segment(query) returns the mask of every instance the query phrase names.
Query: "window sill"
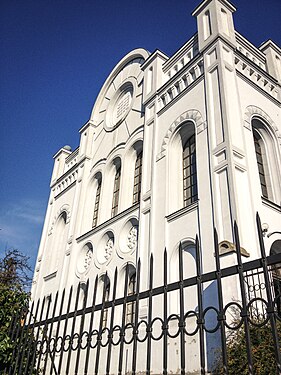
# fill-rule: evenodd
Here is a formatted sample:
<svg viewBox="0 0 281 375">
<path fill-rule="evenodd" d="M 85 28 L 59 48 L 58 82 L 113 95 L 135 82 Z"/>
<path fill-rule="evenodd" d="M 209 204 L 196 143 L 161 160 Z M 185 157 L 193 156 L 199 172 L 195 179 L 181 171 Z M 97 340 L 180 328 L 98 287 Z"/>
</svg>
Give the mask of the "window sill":
<svg viewBox="0 0 281 375">
<path fill-rule="evenodd" d="M 82 235 L 76 238 L 77 242 L 79 242 L 98 232 L 108 226 L 112 224 L 122 218 L 126 216 L 132 212 L 139 209 L 140 206 L 138 202 L 127 209 L 119 213 L 113 217 L 104 222 L 99 224 L 99 225 Z"/>
<path fill-rule="evenodd" d="M 170 222 L 176 219 L 185 215 L 190 212 L 197 210 L 198 206 L 198 201 L 196 201 L 186 207 L 184 207 L 180 209 L 177 211 L 173 212 L 173 213 L 166 216 L 167 221 Z"/>
<path fill-rule="evenodd" d="M 281 206 L 279 205 L 274 202 L 273 202 L 262 196 L 261 198 L 262 200 L 262 204 L 280 213 L 281 211 Z"/>
<path fill-rule="evenodd" d="M 56 277 L 57 273 L 57 270 L 43 277 L 44 281 L 47 281 L 52 279 Z"/>
</svg>

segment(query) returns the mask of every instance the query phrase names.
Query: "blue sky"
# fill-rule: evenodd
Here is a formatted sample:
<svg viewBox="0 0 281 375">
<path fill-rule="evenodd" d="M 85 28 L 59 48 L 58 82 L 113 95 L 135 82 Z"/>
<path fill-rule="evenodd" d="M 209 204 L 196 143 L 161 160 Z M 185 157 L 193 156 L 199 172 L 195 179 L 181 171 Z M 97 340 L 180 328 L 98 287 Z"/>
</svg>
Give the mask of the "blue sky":
<svg viewBox="0 0 281 375">
<path fill-rule="evenodd" d="M 96 97 L 104 81 L 118 61 L 132 49 L 142 47 L 152 52 L 157 48 L 170 56 L 196 32 L 196 22 L 190 14 L 199 3 L 198 0 L 40 0 L 0 0 L 0 90 L 1 132 L 0 139 L 1 157 L 0 212 L 0 256 L 6 248 L 15 247 L 30 256 L 32 268 L 36 259 L 49 192 L 49 185 L 53 163 L 52 157 L 58 149 L 68 143 L 74 150 L 79 144 L 78 130 L 88 119 Z M 234 16 L 236 29 L 257 46 L 269 38 L 281 46 L 281 29 L 280 24 L 281 0 L 233 0 L 238 9 Z"/>
</svg>

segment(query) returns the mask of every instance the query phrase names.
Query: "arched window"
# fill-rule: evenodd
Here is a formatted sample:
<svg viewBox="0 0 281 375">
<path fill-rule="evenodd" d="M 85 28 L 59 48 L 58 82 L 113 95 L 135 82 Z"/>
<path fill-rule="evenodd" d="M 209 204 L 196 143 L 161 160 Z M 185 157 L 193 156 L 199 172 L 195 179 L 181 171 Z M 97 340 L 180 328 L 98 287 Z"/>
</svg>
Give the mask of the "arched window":
<svg viewBox="0 0 281 375">
<path fill-rule="evenodd" d="M 116 164 L 116 169 L 114 182 L 113 195 L 112 204 L 111 217 L 114 217 L 118 212 L 119 195 L 120 187 L 121 169 L 121 163 L 117 165 Z"/>
<path fill-rule="evenodd" d="M 132 323 L 134 322 L 135 314 L 135 301 L 133 301 L 127 303 L 126 312 L 126 324 L 128 323 Z M 130 296 L 135 294 L 136 280 L 136 273 L 135 271 L 129 276 L 128 289 L 127 295 Z"/>
<path fill-rule="evenodd" d="M 196 159 L 196 153 L 195 138 L 195 134 L 187 139 L 183 146 L 183 202 L 185 207 L 198 200 L 198 196 L 197 191 L 197 182 Z"/>
<path fill-rule="evenodd" d="M 137 156 L 135 164 L 134 178 L 133 197 L 133 204 L 137 203 L 140 201 L 141 187 L 142 168 L 142 151 L 140 151 Z"/>
<path fill-rule="evenodd" d="M 280 149 L 275 130 L 268 124 L 261 119 L 256 117 L 254 117 L 251 122 L 255 154 L 255 160 L 257 167 L 256 171 L 257 171 L 260 184 L 262 197 L 267 199 L 280 205 L 281 199 L 281 170 L 280 172 L 281 158 Z"/>
<path fill-rule="evenodd" d="M 97 226 L 99 212 L 100 196 L 101 190 L 101 186 L 102 180 L 100 175 L 100 178 L 97 178 L 97 185 L 95 201 L 93 217 L 92 226 L 93 228 Z"/>
<path fill-rule="evenodd" d="M 52 250 L 50 262 L 50 268 L 51 272 L 58 269 L 59 262 L 63 259 L 62 255 L 64 252 L 66 244 L 66 234 L 67 236 L 66 229 L 67 214 L 64 210 L 58 218 L 56 223 L 55 225 L 52 242 L 51 244 Z"/>
<path fill-rule="evenodd" d="M 256 157 L 258 169 L 259 177 L 262 193 L 262 195 L 266 198 L 268 198 L 268 191 L 266 178 L 266 174 L 267 166 L 265 163 L 265 157 L 266 159 L 265 152 L 264 153 L 265 149 L 263 142 L 263 141 L 260 135 L 256 130 L 257 129 L 253 129 L 253 134 L 255 150 Z"/>
<path fill-rule="evenodd" d="M 196 139 L 195 126 L 193 121 L 186 121 L 179 125 L 172 137 L 168 149 L 168 171 L 167 175 L 168 179 L 168 212 L 169 214 L 188 206 L 198 200 L 197 180 L 196 149 Z"/>
</svg>

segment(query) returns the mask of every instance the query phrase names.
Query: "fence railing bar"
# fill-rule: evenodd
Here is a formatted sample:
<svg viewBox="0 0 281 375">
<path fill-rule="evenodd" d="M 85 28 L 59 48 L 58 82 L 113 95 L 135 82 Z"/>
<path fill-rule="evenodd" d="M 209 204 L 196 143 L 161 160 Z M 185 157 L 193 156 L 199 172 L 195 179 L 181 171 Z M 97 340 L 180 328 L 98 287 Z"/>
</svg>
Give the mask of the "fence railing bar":
<svg viewBox="0 0 281 375">
<path fill-rule="evenodd" d="M 23 346 L 21 353 L 21 358 L 19 366 L 19 374 L 23 373 L 22 372 L 23 362 L 24 358 L 26 358 L 26 351 L 29 347 L 28 345 L 29 329 L 31 323 L 34 306 L 34 302 L 33 300 L 29 313 L 28 322 L 26 326 L 22 327 L 22 330 L 25 331 L 25 336 Z"/>
<path fill-rule="evenodd" d="M 108 275 L 106 271 L 104 278 L 103 288 L 102 301 L 102 306 L 101 310 L 99 327 L 97 339 L 96 359 L 95 364 L 95 369 L 94 373 L 97 375 L 99 372 L 99 364 L 100 356 L 101 344 L 103 328 L 103 322 L 105 311 L 105 302 L 107 291 Z"/>
<path fill-rule="evenodd" d="M 243 275 L 244 269 L 241 256 L 240 242 L 237 224 L 235 221 L 234 226 L 234 234 L 236 249 L 238 267 L 238 271 L 240 287 L 242 304 L 242 310 L 240 315 L 243 321 L 245 334 L 246 345 L 248 364 L 249 375 L 253 375 L 253 361 L 251 347 L 251 341 L 249 325 L 246 295 L 244 279 Z"/>
<path fill-rule="evenodd" d="M 83 302 L 83 313 L 81 319 L 79 333 L 78 346 L 76 360 L 75 369 L 74 374 L 77 375 L 79 370 L 79 364 L 81 351 L 82 337 L 84 327 L 85 315 L 85 311 L 87 303 L 88 294 L 89 284 L 89 279 L 88 279 L 85 285 L 85 291 L 83 288 L 83 284 L 80 283 L 81 289 L 82 289 L 84 293 Z"/>
<path fill-rule="evenodd" d="M 140 281 L 141 263 L 139 258 L 137 265 L 136 276 L 136 290 L 135 297 L 136 295 L 135 308 L 134 326 L 133 333 L 133 343 L 132 364 L 132 375 L 135 375 L 136 373 L 137 354 L 137 350 L 138 340 L 137 341 L 138 329 L 139 309 L 139 299 Z"/>
<path fill-rule="evenodd" d="M 90 356 L 91 344 L 91 336 L 93 327 L 94 317 L 95 307 L 97 291 L 98 279 L 98 275 L 96 275 L 94 286 L 92 302 L 92 307 L 90 313 L 90 318 L 88 332 L 88 339 L 86 355 L 84 371 L 84 375 L 87 375 L 88 373 L 89 360 Z M 87 311 L 87 309 L 84 310 Z"/>
<path fill-rule="evenodd" d="M 164 286 L 163 301 L 163 328 L 162 326 L 163 334 L 163 375 L 167 375 L 168 355 L 168 333 L 167 335 L 168 327 L 168 321 L 167 323 L 168 315 L 168 309 L 167 290 L 167 286 L 168 282 L 167 277 L 168 272 L 167 267 L 167 252 L 166 247 L 164 251 L 164 256 L 163 260 L 164 266 L 163 279 L 164 283 L 163 288 Z"/>
<path fill-rule="evenodd" d="M 124 347 L 125 332 L 126 316 L 126 307 L 128 295 L 129 272 L 129 264 L 127 263 L 126 267 L 124 285 L 124 294 L 122 310 L 122 317 L 120 335 L 120 342 L 118 368 L 118 375 L 122 374 L 123 361 Z"/>
<path fill-rule="evenodd" d="M 109 375 L 110 373 L 111 356 L 112 350 L 113 330 L 114 323 L 115 305 L 116 294 L 117 284 L 117 280 L 118 272 L 117 267 L 115 268 L 114 277 L 113 289 L 112 302 L 112 307 L 110 319 L 110 333 L 108 337 L 108 349 L 107 353 L 106 370 L 106 375 Z"/>
<path fill-rule="evenodd" d="M 36 373 L 39 373 L 39 370 L 41 362 L 41 358 L 44 345 L 44 343 L 45 341 L 47 346 L 47 339 L 46 341 L 47 336 L 46 334 L 48 329 L 48 325 L 46 322 L 49 315 L 50 308 L 52 300 L 52 295 L 50 294 L 47 298 L 48 304 L 47 302 L 46 316 L 45 323 L 42 330 L 41 341 L 39 350 L 39 354 L 37 360 L 37 366 Z"/>
<path fill-rule="evenodd" d="M 268 303 L 267 308 L 267 313 L 269 316 L 274 346 L 275 357 L 276 359 L 277 373 L 281 374 L 281 359 L 280 348 L 277 330 L 275 317 L 274 312 L 274 307 L 273 300 L 271 292 L 270 283 L 267 260 L 265 252 L 263 237 L 261 223 L 260 218 L 257 212 L 256 218 L 258 233 L 260 248 L 262 260 L 266 291 L 267 299 Z"/>
<path fill-rule="evenodd" d="M 19 364 L 19 374 L 23 373 L 22 372 L 23 362 L 24 358 L 26 358 L 26 349 L 27 351 L 29 347 L 28 345 L 29 329 L 29 325 L 30 327 L 33 312 L 34 304 L 34 300 L 31 305 L 30 312 L 29 310 L 28 317 L 28 323 L 23 328 L 22 326 L 22 331 L 26 332 L 25 333 L 24 341 L 22 346 L 20 363 Z"/>
<path fill-rule="evenodd" d="M 149 286 L 148 307 L 147 328 L 147 344 L 146 365 L 146 374 L 148 375 L 150 374 L 151 364 L 151 331 L 152 311 L 152 301 L 153 295 L 152 296 L 153 285 L 153 263 L 154 259 L 153 257 L 153 253 L 151 253 L 149 267 Z"/>
<path fill-rule="evenodd" d="M 36 349 L 36 345 L 33 341 L 34 331 L 35 331 L 35 327 L 33 324 L 32 328 L 30 324 L 31 329 L 30 336 L 30 340 L 28 340 L 28 349 L 26 361 L 25 368 L 25 373 L 26 375 L 29 365 L 29 363 L 31 356 Z M 36 321 L 38 312 L 39 312 L 40 300 L 39 298 L 36 305 L 36 307 L 34 317 L 33 317 L 31 313 L 31 317 L 35 318 L 34 319 L 34 321 Z M 24 369 L 24 367 L 22 367 L 22 371 Z M 23 362 L 23 357 L 22 360 Z M 20 372 L 22 373 L 24 372 Z"/>
<path fill-rule="evenodd" d="M 26 306 L 24 306 L 20 309 L 20 313 L 18 315 L 15 325 L 16 330 L 15 328 L 13 340 L 15 342 L 19 341 L 16 346 L 15 344 L 14 346 L 12 354 L 13 368 L 14 369 L 13 374 L 16 374 L 16 369 L 18 360 L 19 352 L 17 352 L 17 349 L 18 345 L 21 344 L 22 337 L 23 335 L 23 331 L 21 328 L 21 324 L 22 318 L 25 314 L 26 310 Z M 12 373 L 12 368 L 10 368 L 9 373 L 9 375 Z"/>
<path fill-rule="evenodd" d="M 51 361 L 52 364 L 54 361 L 54 356 L 51 352 L 49 343 L 52 336 L 52 331 L 54 323 L 52 319 L 49 330 L 49 336 L 47 339 L 47 331 L 45 336 L 47 340 L 47 346 L 46 351 L 44 364 L 43 371 L 43 375 L 45 375 L 46 371 L 46 370 L 48 355 L 49 354 Z M 56 312 L 56 308 L 58 299 L 58 292 L 57 290 L 53 307 L 52 317 L 54 317 Z M 56 375 L 57 375 L 57 373 L 54 365 L 54 370 Z"/>
<path fill-rule="evenodd" d="M 73 287 L 72 285 L 69 292 L 66 314 L 65 318 L 61 318 L 65 320 L 65 321 L 62 338 L 63 337 L 61 354 L 59 360 L 58 369 L 58 373 L 59 375 L 61 374 L 61 370 L 63 358 L 64 352 L 64 346 L 65 342 L 68 323 L 69 314 L 70 310 L 71 303 L 72 299 Z"/>
<path fill-rule="evenodd" d="M 197 323 L 199 327 L 199 334 L 200 354 L 200 358 L 201 374 L 204 375 L 205 373 L 205 346 L 204 331 L 204 327 L 203 304 L 203 299 L 202 276 L 202 267 L 200 247 L 198 236 L 196 235 L 195 245 L 196 251 L 196 263 L 197 283 L 197 287 L 198 309 L 198 318 Z"/>
<path fill-rule="evenodd" d="M 24 333 L 28 331 L 27 330 L 28 323 L 25 327 L 25 320 L 28 312 L 28 308 L 26 307 L 25 306 L 22 310 L 22 315 L 20 320 L 18 324 L 19 324 L 19 328 L 21 332 L 20 336 L 19 341 L 17 344 L 17 350 L 16 360 L 14 369 L 14 373 L 17 373 L 18 364 L 20 368 L 20 366 L 22 357 L 22 353 L 25 352 L 25 345 L 27 337 L 27 332 L 24 338 Z M 32 317 L 29 317 L 29 322 L 31 318 Z M 20 364 L 19 362 L 20 360 Z"/>
<path fill-rule="evenodd" d="M 154 296 L 164 294 L 164 286 L 154 287 L 151 292 L 148 290 L 139 293 L 139 298 L 140 300 L 148 298 L 150 293 Z M 262 267 L 262 259 L 258 259 L 243 263 L 243 272 L 256 269 Z M 237 275 L 238 266 L 234 265 L 221 269 L 221 279 L 232 276 Z M 202 284 L 215 280 L 216 280 L 216 271 L 212 271 L 205 274 L 202 274 L 201 279 Z M 279 254 L 271 255 L 267 257 L 267 262 L 268 266 L 276 264 L 281 262 L 281 253 Z M 183 287 L 186 288 L 192 286 L 197 285 L 197 281 L 196 277 L 191 277 L 183 280 Z M 174 282 L 167 285 L 167 292 L 170 292 L 178 290 L 178 282 Z M 65 319 L 67 314 L 63 314 L 54 318 L 54 322 L 57 322 L 61 317 L 61 321 Z M 123 298 L 118 298 L 115 302 L 115 306 L 123 305 Z M 132 302 L 136 300 L 136 295 L 132 295 L 127 298 L 127 302 Z M 102 308 L 102 304 L 98 304 L 94 306 L 95 311 L 100 311 Z M 105 304 L 105 308 L 109 308 L 112 307 L 112 301 L 107 301 Z M 37 327 L 45 324 L 45 320 L 36 322 L 38 323 L 33 324 Z M 86 308 L 85 313 L 87 314 L 91 312 L 94 307 L 90 306 Z M 78 316 L 83 314 L 83 309 L 79 309 L 76 314 Z M 74 316 L 74 312 L 69 313 L 69 318 L 72 318 Z M 47 319 L 47 323 L 51 323 L 51 319 Z M 31 323 L 31 328 L 33 325 Z"/>
<path fill-rule="evenodd" d="M 36 334 L 35 345 L 32 355 L 31 365 L 31 369 L 33 369 L 35 364 L 36 358 L 37 345 L 38 343 L 40 331 L 40 326 L 38 326 Z M 39 321 L 43 321 L 42 320 L 44 309 L 46 298 L 47 297 L 44 297 L 42 302 L 40 314 L 39 319 Z M 26 366 L 25 373 L 25 375 L 27 375 L 28 371 L 28 366 Z M 44 327 L 45 325 L 47 323 L 44 323 Z"/>
<path fill-rule="evenodd" d="M 183 250 L 182 245 L 180 242 L 179 249 L 179 255 L 178 259 L 179 259 L 178 263 L 179 271 L 179 291 L 180 313 L 179 326 L 180 338 L 180 355 L 181 371 L 181 375 L 185 375 L 185 334 L 184 303 L 184 298 L 183 277 Z"/>
<path fill-rule="evenodd" d="M 60 307 L 59 311 L 59 315 L 60 319 L 58 320 L 57 325 L 55 336 L 56 340 L 58 339 L 59 332 L 61 320 L 61 318 L 63 307 L 65 295 L 65 288 L 64 288 L 62 293 Z M 54 371 L 56 375 L 57 375 L 57 371 L 54 360 L 51 362 L 50 375 L 52 375 L 53 371 Z M 53 324 L 55 318 L 53 316 Z"/>
<path fill-rule="evenodd" d="M 227 356 L 226 336 L 225 327 L 225 323 L 224 325 L 226 318 L 224 312 L 223 295 L 222 288 L 221 271 L 219 254 L 218 237 L 216 229 L 214 229 L 214 242 L 215 256 L 217 275 L 217 289 L 218 295 L 219 313 L 218 318 L 220 326 L 221 344 L 222 355 L 223 369 L 224 375 L 228 375 Z"/>
<path fill-rule="evenodd" d="M 72 321 L 71 331 L 70 336 L 70 347 L 68 353 L 66 368 L 66 375 L 68 375 L 69 374 L 71 357 L 73 351 L 72 347 L 74 334 L 75 330 L 76 321 L 78 306 L 81 288 L 81 284 L 79 283 L 77 287 L 76 294 L 75 305 L 74 310 L 75 312 Z M 82 308 L 82 312 L 83 314 L 83 310 Z"/>
</svg>

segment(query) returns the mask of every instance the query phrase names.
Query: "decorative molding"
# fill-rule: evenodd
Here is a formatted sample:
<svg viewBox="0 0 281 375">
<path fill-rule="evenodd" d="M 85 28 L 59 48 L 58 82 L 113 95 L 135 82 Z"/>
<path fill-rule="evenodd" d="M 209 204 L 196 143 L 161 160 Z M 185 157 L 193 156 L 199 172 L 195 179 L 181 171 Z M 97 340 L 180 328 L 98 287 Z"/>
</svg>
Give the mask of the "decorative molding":
<svg viewBox="0 0 281 375">
<path fill-rule="evenodd" d="M 251 105 L 247 107 L 244 115 L 245 127 L 250 130 L 252 129 L 251 125 L 251 121 L 253 116 L 257 116 L 263 119 L 275 134 L 279 144 L 281 145 L 281 134 L 274 122 L 268 114 L 260 108 L 256 106 L 252 105 Z"/>
<path fill-rule="evenodd" d="M 87 232 L 76 238 L 76 240 L 78 243 L 88 238 L 94 234 L 118 221 L 122 218 L 125 217 L 135 211 L 138 211 L 140 206 L 138 202 L 127 209 L 121 212 L 115 216 L 100 224 L 94 228 Z"/>
<path fill-rule="evenodd" d="M 51 235 L 52 233 L 56 222 L 62 213 L 65 212 L 66 214 L 66 224 L 68 224 L 70 220 L 70 206 L 67 204 L 65 204 L 59 209 L 54 218 L 51 225 L 48 235 Z"/>
<path fill-rule="evenodd" d="M 236 253 L 236 248 L 235 244 L 229 241 L 225 240 L 219 243 L 219 255 L 224 255 L 232 253 Z M 240 252 L 242 256 L 246 257 L 250 257 L 250 253 L 245 249 L 246 248 L 240 247 Z"/>
<path fill-rule="evenodd" d="M 167 146 L 171 137 L 174 133 L 175 129 L 184 122 L 189 121 L 189 120 L 194 121 L 196 128 L 196 134 L 198 134 L 207 128 L 207 124 L 205 120 L 204 122 L 202 116 L 199 111 L 195 109 L 192 109 L 185 112 L 178 117 L 170 126 L 164 138 L 161 146 L 161 150 L 156 159 L 157 161 L 163 157 L 164 156 L 166 156 Z"/>
<path fill-rule="evenodd" d="M 113 240 L 110 238 L 109 238 L 106 243 L 105 245 L 104 252 L 104 257 L 106 260 L 107 261 L 111 257 L 113 252 L 114 244 Z"/>
<path fill-rule="evenodd" d="M 127 246 L 130 252 L 131 251 L 135 251 L 135 250 L 137 247 L 138 230 L 137 226 L 132 226 L 129 231 L 127 238 Z"/>
<path fill-rule="evenodd" d="M 57 270 L 43 277 L 44 281 L 47 281 L 56 277 L 57 273 Z"/>
<path fill-rule="evenodd" d="M 198 210 L 198 201 L 195 202 L 186 207 L 184 207 L 180 209 L 175 212 L 172 213 L 167 216 L 166 217 L 167 221 L 170 222 L 191 212 L 194 211 Z"/>
</svg>

